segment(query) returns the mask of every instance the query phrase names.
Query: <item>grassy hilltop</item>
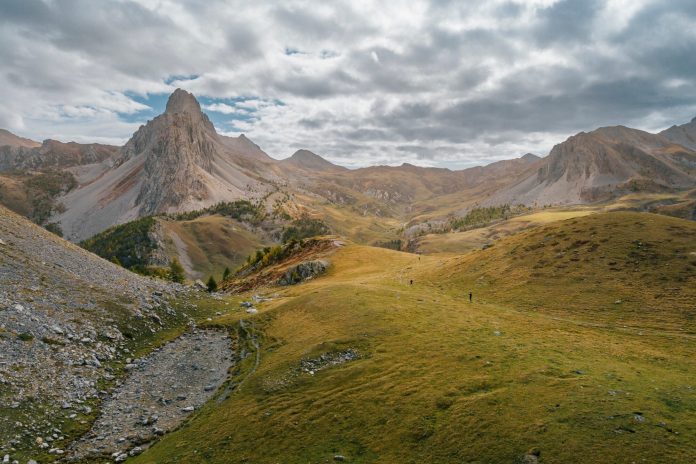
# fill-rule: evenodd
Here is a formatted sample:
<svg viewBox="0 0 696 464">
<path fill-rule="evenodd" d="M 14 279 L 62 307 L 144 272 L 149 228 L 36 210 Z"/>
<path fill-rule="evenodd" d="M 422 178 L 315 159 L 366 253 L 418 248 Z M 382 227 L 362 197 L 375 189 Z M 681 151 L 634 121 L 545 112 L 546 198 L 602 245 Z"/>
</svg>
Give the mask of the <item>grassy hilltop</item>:
<svg viewBox="0 0 696 464">
<path fill-rule="evenodd" d="M 610 213 L 578 217 L 545 225 L 500 240 L 489 249 L 455 257 L 422 256 L 350 244 L 334 253 L 329 274 L 297 286 L 260 290 L 276 297 L 260 305 L 256 316 L 233 310 L 207 322 L 239 334 L 240 347 L 248 352 L 235 371 L 234 388 L 205 407 L 177 431 L 166 437 L 132 462 L 282 463 L 333 462 L 338 454 L 348 462 L 458 462 L 479 463 L 520 462 L 526 454 L 538 455 L 542 463 L 593 462 L 694 462 L 696 458 L 696 391 L 693 379 L 696 372 L 696 223 L 652 214 Z"/>
</svg>

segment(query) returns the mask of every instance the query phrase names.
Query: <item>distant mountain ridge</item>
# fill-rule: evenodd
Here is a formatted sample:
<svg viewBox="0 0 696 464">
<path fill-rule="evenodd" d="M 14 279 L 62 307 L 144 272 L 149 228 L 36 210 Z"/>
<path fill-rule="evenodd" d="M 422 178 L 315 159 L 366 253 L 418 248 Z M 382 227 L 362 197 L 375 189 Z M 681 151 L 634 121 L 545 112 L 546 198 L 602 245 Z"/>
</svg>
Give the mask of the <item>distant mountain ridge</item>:
<svg viewBox="0 0 696 464">
<path fill-rule="evenodd" d="M 688 123 L 679 126 L 675 125 L 659 133 L 661 135 L 669 140 L 692 150 L 696 150 L 696 116 Z"/>
<path fill-rule="evenodd" d="M 337 171 L 346 170 L 347 168 L 333 164 L 320 156 L 308 150 L 302 149 L 297 151 L 288 158 L 281 160 L 282 164 L 291 165 L 297 168 L 318 171 Z"/>
<path fill-rule="evenodd" d="M 450 214 L 459 214 L 476 205 L 524 204 L 533 205 L 588 203 L 632 190 L 664 190 L 696 187 L 696 118 L 689 123 L 654 134 L 621 126 L 599 128 L 589 133 L 581 132 L 556 145 L 545 158 L 529 153 L 520 157 L 457 171 L 440 168 L 424 168 L 405 163 L 400 166 L 374 166 L 351 170 L 337 165 L 308 150 L 299 150 L 287 159 L 275 160 L 245 136 L 231 137 L 219 135 L 192 93 L 177 88 L 169 97 L 165 112 L 140 127 L 123 147 L 94 144 L 64 143 L 48 140 L 42 144 L 18 137 L 6 131 L 0 133 L 0 173 L 15 171 L 68 170 L 75 176 L 78 186 L 58 199 L 60 207 L 52 219 L 61 226 L 67 239 L 79 241 L 115 225 L 145 216 L 202 209 L 216 203 L 241 199 L 267 201 L 268 209 L 281 207 L 295 216 L 324 210 L 324 205 L 349 209 L 361 216 L 389 217 L 406 223 L 425 221 Z"/>
<path fill-rule="evenodd" d="M 650 190 L 690 188 L 696 185 L 696 152 L 660 134 L 654 134 L 621 126 L 600 128 L 588 133 L 582 132 L 553 147 L 549 155 L 535 163 L 534 168 L 520 176 L 512 185 L 502 190 L 487 200 L 486 204 L 497 204 L 511 202 L 531 205 L 587 203 L 608 197 L 618 192 L 634 189 L 646 189 Z"/>
<path fill-rule="evenodd" d="M 0 146 L 10 146 L 15 147 L 36 148 L 42 145 L 40 143 L 26 138 L 20 137 L 4 129 L 0 129 Z"/>
</svg>

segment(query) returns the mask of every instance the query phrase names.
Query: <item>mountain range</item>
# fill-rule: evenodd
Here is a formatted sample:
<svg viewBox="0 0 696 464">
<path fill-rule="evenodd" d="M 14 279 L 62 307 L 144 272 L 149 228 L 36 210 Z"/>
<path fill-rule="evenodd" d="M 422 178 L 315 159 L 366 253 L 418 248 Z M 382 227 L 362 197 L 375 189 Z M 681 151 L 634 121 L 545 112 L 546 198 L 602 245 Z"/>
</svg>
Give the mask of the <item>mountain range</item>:
<svg viewBox="0 0 696 464">
<path fill-rule="evenodd" d="M 347 209 L 361 216 L 387 218 L 409 225 L 464 213 L 472 207 L 508 204 L 549 205 L 588 203 L 635 190 L 661 191 L 696 187 L 696 118 L 689 123 L 654 134 L 621 126 L 604 127 L 588 133 L 581 132 L 556 145 L 545 158 L 528 153 L 522 157 L 457 171 L 404 164 L 400 166 L 376 166 L 350 170 L 334 164 L 307 150 L 300 150 L 285 160 L 275 160 L 245 136 L 227 137 L 219 134 L 192 94 L 178 88 L 169 98 L 165 112 L 139 128 L 123 147 L 48 140 L 41 143 L 18 137 L 6 131 L 0 131 L 0 177 L 9 184 L 16 175 L 48 170 L 68 171 L 75 179 L 76 186 L 58 193 L 50 220 L 61 228 L 66 238 L 78 242 L 112 226 L 146 216 L 197 210 L 222 202 L 244 199 L 254 202 L 264 201 L 269 209 L 283 202 L 283 210 L 291 216 L 310 213 L 320 214 L 326 205 Z"/>
</svg>

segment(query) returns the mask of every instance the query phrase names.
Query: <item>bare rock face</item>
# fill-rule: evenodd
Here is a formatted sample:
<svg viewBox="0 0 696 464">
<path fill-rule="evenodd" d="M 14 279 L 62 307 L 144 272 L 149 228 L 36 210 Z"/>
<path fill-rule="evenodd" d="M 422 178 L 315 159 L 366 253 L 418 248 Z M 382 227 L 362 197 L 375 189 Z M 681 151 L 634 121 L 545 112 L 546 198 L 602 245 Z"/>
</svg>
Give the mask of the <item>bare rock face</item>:
<svg viewBox="0 0 696 464">
<path fill-rule="evenodd" d="M 202 113 L 199 104 L 193 95 L 178 88 L 169 98 L 165 112 L 138 130 L 124 148 L 127 157 L 144 156 L 143 183 L 136 200 L 141 216 L 164 212 L 177 207 L 189 198 L 199 201 L 207 199 L 208 193 L 202 171 L 211 173 L 216 149 L 214 142 L 217 136 L 213 125 L 206 115 Z"/>
<path fill-rule="evenodd" d="M 288 269 L 282 277 L 276 282 L 280 285 L 293 285 L 313 278 L 323 274 L 326 272 L 330 265 L 329 261 L 323 260 L 314 260 L 310 261 L 306 261 L 298 264 Z"/>
<path fill-rule="evenodd" d="M 66 238 L 72 241 L 80 241 L 113 226 L 145 216 L 162 213 L 174 213 L 199 209 L 224 201 L 261 197 L 274 188 L 272 182 L 276 178 L 271 159 L 261 149 L 244 137 L 225 137 L 219 135 L 193 95 L 178 88 L 169 98 L 165 112 L 139 128 L 114 159 L 100 171 L 90 171 L 79 179 L 80 186 L 59 199 L 66 209 L 51 220 L 60 224 Z"/>
</svg>

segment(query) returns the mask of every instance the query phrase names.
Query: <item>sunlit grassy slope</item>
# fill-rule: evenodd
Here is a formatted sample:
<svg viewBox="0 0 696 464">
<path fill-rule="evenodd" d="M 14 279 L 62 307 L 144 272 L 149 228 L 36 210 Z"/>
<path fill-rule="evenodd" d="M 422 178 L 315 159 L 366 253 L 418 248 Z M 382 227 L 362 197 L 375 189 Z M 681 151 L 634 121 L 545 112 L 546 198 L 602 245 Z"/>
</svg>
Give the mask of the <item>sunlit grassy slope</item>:
<svg viewBox="0 0 696 464">
<path fill-rule="evenodd" d="M 526 229 L 553 222 L 576 217 L 581 217 L 596 212 L 596 207 L 577 206 L 572 208 L 553 208 L 513 217 L 507 220 L 501 221 L 485 226 L 463 231 L 426 235 L 420 238 L 417 247 L 419 253 L 430 254 L 440 254 L 444 253 L 461 254 L 477 249 L 496 240 L 519 232 Z"/>
<path fill-rule="evenodd" d="M 171 257 L 177 257 L 185 266 L 189 278 L 206 278 L 211 275 L 219 278 L 227 266 L 232 270 L 240 266 L 251 253 L 265 245 L 259 235 L 249 231 L 248 227 L 232 219 L 218 215 L 212 215 L 184 221 L 162 221 L 166 243 L 166 252 Z"/>
<path fill-rule="evenodd" d="M 235 330 L 241 317 L 260 334 L 260 363 L 254 371 L 253 352 L 241 364 L 236 381 L 245 380 L 223 402 L 212 402 L 180 428 L 133 461 L 140 463 L 308 463 L 333 462 L 335 454 L 344 456 L 346 462 L 453 463 L 514 463 L 532 449 L 540 453 L 540 462 L 673 463 L 696 462 L 696 306 L 696 223 L 651 214 L 612 213 L 581 217 L 545 225 L 498 241 L 492 248 L 453 258 L 420 256 L 350 244 L 333 255 L 330 274 L 301 285 L 266 291 L 277 298 L 260 306 L 257 316 L 232 311 L 211 322 Z M 301 370 L 301 360 L 353 348 L 361 358 L 312 373 Z"/>
</svg>

